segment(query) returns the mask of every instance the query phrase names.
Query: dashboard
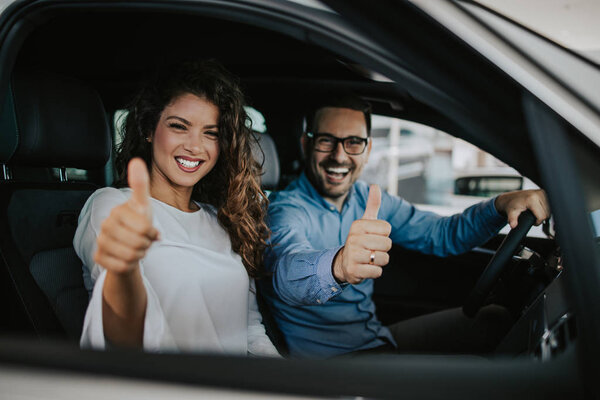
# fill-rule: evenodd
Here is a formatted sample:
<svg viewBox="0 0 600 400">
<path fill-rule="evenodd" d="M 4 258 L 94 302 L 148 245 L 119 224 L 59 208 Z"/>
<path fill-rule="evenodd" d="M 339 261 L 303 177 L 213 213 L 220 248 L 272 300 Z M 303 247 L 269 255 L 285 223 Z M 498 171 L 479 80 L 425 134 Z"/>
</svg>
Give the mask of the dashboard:
<svg viewBox="0 0 600 400">
<path fill-rule="evenodd" d="M 496 354 L 527 355 L 545 361 L 562 352 L 574 343 L 577 336 L 576 316 L 571 312 L 567 301 L 566 284 L 562 263 L 562 259 L 558 250 L 555 251 L 542 262 L 538 254 L 524 247 L 516 258 L 527 266 L 525 273 L 531 276 L 537 273 L 536 284 L 545 286 L 541 291 L 535 289 L 535 285 L 530 285 L 530 290 L 534 290 L 535 296 L 530 302 L 523 307 L 520 317 L 496 350 Z M 549 282 L 546 286 L 544 281 Z"/>
</svg>

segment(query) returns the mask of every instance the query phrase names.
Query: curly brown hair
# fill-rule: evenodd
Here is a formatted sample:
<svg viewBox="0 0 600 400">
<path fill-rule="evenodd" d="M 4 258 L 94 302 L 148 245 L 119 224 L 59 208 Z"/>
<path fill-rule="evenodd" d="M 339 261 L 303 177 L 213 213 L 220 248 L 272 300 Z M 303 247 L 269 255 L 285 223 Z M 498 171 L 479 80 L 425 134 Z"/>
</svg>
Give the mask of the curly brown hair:
<svg viewBox="0 0 600 400">
<path fill-rule="evenodd" d="M 167 105 L 180 96 L 189 93 L 208 100 L 219 108 L 219 157 L 213 169 L 193 187 L 192 199 L 214 206 L 217 210 L 217 219 L 229 235 L 233 249 L 240 257 L 250 277 L 259 277 L 263 275 L 263 253 L 269 233 L 264 217 L 269 203 L 258 182 L 262 167 L 254 158 L 251 145 L 257 141 L 252 132 L 248 116 L 244 109 L 245 99 L 236 78 L 214 60 L 183 63 L 160 73 L 140 90 L 128 108 L 128 113 L 124 125 L 122 141 L 118 147 L 115 162 L 117 177 L 115 187 L 127 187 L 127 165 L 133 157 L 142 157 L 151 171 L 152 149 L 146 138 L 153 135 L 162 112 Z"/>
</svg>

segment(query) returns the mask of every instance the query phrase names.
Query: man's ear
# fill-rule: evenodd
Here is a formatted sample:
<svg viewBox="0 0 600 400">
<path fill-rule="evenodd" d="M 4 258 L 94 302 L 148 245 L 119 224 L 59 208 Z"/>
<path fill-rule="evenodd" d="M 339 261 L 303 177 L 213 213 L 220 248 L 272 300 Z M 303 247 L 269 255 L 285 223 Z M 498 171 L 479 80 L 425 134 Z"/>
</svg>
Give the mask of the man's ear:
<svg viewBox="0 0 600 400">
<path fill-rule="evenodd" d="M 364 162 L 368 162 L 370 154 L 370 153 L 372 146 L 372 137 L 370 136 L 369 135 L 368 140 L 366 152 L 366 161 Z"/>
</svg>

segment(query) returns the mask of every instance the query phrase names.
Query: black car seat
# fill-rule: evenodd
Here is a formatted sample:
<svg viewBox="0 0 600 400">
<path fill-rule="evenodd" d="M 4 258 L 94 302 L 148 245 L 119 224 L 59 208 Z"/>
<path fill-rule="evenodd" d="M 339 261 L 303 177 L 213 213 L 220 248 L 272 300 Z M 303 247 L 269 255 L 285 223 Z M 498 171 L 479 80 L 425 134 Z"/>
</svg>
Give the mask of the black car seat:
<svg viewBox="0 0 600 400">
<path fill-rule="evenodd" d="M 28 331 L 41 337 L 56 336 L 78 340 L 82 328 L 83 318 L 88 301 L 88 294 L 83 285 L 81 263 L 71 245 L 80 210 L 88 197 L 98 187 L 93 183 L 68 181 L 66 167 L 88 170 L 102 170 L 110 156 L 111 144 L 109 125 L 100 97 L 93 89 L 74 79 L 40 71 L 15 73 L 10 85 L 10 93 L 4 97 L 0 111 L 0 163 L 2 168 L 0 186 L 0 258 L 2 301 L 1 327 L 6 331 Z M 25 178 L 18 178 L 16 172 L 22 169 L 44 171 L 46 176 L 50 168 L 59 168 L 60 179 L 35 178 L 31 172 Z"/>
</svg>

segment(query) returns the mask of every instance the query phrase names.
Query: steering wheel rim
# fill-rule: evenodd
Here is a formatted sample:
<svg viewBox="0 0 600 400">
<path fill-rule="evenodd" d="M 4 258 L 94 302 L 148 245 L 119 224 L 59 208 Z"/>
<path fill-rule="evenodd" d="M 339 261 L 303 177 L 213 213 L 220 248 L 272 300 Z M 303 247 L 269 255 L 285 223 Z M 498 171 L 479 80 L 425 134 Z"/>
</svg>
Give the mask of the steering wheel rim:
<svg viewBox="0 0 600 400">
<path fill-rule="evenodd" d="M 474 317 L 482 306 L 498 280 L 501 274 L 507 266 L 517 248 L 535 222 L 536 218 L 531 211 L 527 210 L 520 214 L 517 227 L 511 230 L 501 244 L 479 278 L 463 306 L 463 313 L 470 318 Z"/>
</svg>

